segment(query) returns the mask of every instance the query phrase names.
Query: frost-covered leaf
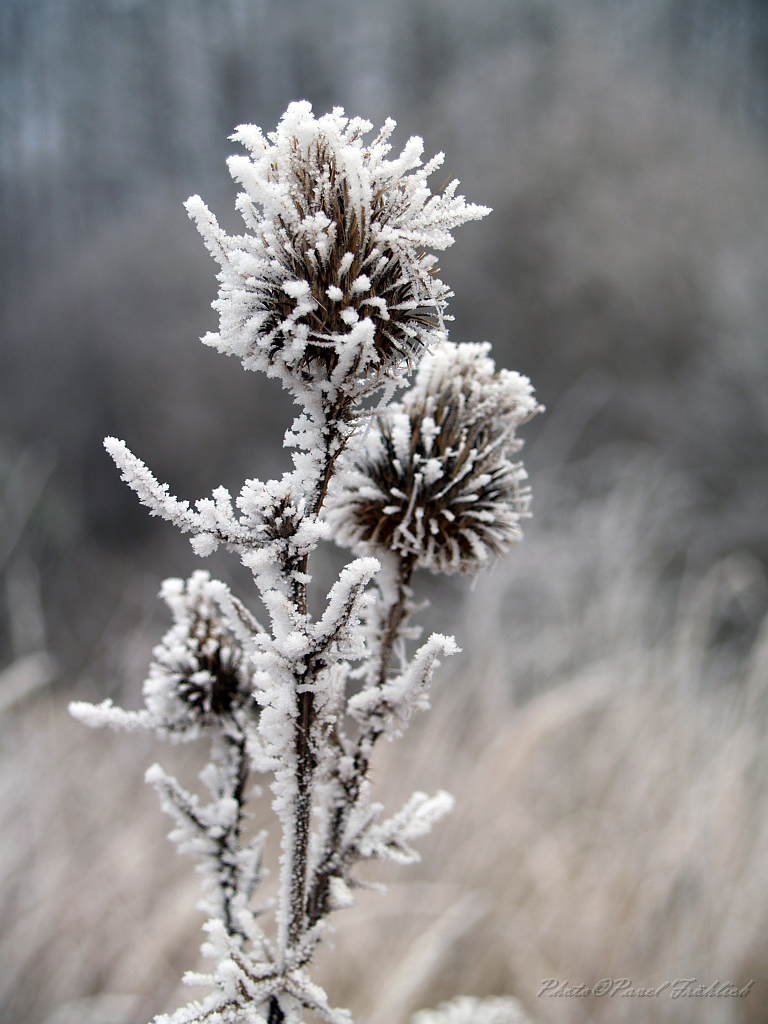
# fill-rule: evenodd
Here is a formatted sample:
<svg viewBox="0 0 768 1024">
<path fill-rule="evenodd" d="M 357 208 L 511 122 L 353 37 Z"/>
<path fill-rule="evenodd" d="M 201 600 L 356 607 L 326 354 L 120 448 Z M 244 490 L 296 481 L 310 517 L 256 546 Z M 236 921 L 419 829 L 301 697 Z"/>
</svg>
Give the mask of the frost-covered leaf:
<svg viewBox="0 0 768 1024">
<path fill-rule="evenodd" d="M 381 731 L 396 732 L 405 726 L 414 710 L 424 710 L 429 706 L 427 690 L 439 655 L 450 655 L 460 652 L 454 638 L 438 634 L 432 634 L 426 643 L 420 647 L 407 667 L 401 674 L 382 686 L 370 686 L 351 697 L 348 703 L 348 713 L 362 723 L 369 722 L 374 718 L 380 720 L 378 727 Z"/>
<path fill-rule="evenodd" d="M 78 701 L 69 702 L 68 711 L 72 716 L 83 724 L 92 728 L 99 728 L 108 726 L 116 730 L 135 731 L 154 728 L 154 721 L 151 715 L 147 710 L 135 711 L 128 711 L 121 708 L 115 707 L 111 699 L 106 699 L 97 705 L 86 702 Z"/>
<path fill-rule="evenodd" d="M 397 814 L 379 825 L 373 824 L 363 833 L 357 844 L 362 856 L 368 858 L 374 857 L 393 860 L 403 864 L 418 862 L 421 856 L 409 845 L 415 840 L 428 833 L 433 825 L 453 809 L 454 803 L 453 797 L 445 791 L 439 791 L 432 797 L 417 791 Z"/>
<path fill-rule="evenodd" d="M 381 566 L 377 559 L 368 557 L 357 559 L 343 569 L 339 578 L 329 593 L 325 613 L 312 630 L 312 641 L 325 658 L 331 645 L 335 645 L 337 657 L 360 659 L 365 650 L 361 632 L 354 633 L 354 627 L 358 625 L 364 588 Z"/>
<path fill-rule="evenodd" d="M 252 539 L 248 531 L 241 526 L 234 514 L 229 496 L 224 488 L 219 488 L 212 499 L 202 499 L 197 502 L 197 511 L 192 511 L 188 501 L 182 501 L 170 495 L 168 485 L 159 483 L 145 464 L 129 451 L 124 442 L 112 437 L 106 437 L 103 444 L 120 470 L 122 479 L 131 487 L 153 515 L 159 516 L 174 524 L 183 533 L 193 533 L 193 546 L 198 556 L 205 557 L 213 552 L 220 542 L 235 547 L 251 546 Z"/>
</svg>

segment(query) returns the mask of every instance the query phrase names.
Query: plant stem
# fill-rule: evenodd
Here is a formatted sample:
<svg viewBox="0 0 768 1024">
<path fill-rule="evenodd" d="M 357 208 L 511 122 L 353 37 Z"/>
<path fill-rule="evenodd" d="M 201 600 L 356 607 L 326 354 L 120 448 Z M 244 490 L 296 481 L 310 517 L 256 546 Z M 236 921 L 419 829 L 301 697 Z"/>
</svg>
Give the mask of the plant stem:
<svg viewBox="0 0 768 1024">
<path fill-rule="evenodd" d="M 382 687 L 386 682 L 389 674 L 393 650 L 400 628 L 408 614 L 407 606 L 411 593 L 409 585 L 414 567 L 414 557 L 408 557 L 400 560 L 398 568 L 397 593 L 397 599 L 391 608 L 382 637 L 379 655 L 380 661 L 377 683 Z"/>
<path fill-rule="evenodd" d="M 295 810 L 295 823 L 294 846 L 292 862 L 293 866 L 290 894 L 290 915 L 288 933 L 288 945 L 296 945 L 304 933 L 305 925 L 306 871 L 312 799 L 312 784 L 316 760 L 312 747 L 310 734 L 313 718 L 314 692 L 306 691 L 299 694 L 299 705 L 295 736 L 295 745 L 297 764 L 296 774 L 297 790 Z"/>
<path fill-rule="evenodd" d="M 296 783 L 295 818 L 287 941 L 289 946 L 297 945 L 306 930 L 307 862 L 310 832 L 314 773 L 317 761 L 312 744 L 312 729 L 314 721 L 314 693 L 312 689 L 304 689 L 298 695 L 298 710 L 295 729 Z M 325 464 L 318 483 L 312 515 L 319 515 L 337 459 L 343 450 L 346 438 L 340 432 L 336 423 L 326 426 L 323 437 Z M 307 616 L 307 585 L 303 581 L 295 586 L 294 595 L 299 614 Z M 300 677 L 302 686 L 311 686 L 314 681 L 311 663 L 307 658 L 304 675 Z M 304 555 L 297 568 L 301 574 L 307 574 L 308 556 Z"/>
<path fill-rule="evenodd" d="M 307 901 L 307 926 L 311 928 L 329 911 L 328 901 L 331 878 L 339 871 L 343 862 L 342 839 L 350 813 L 360 794 L 361 785 L 367 774 L 372 749 L 382 730 L 370 727 L 360 734 L 356 744 L 351 777 L 340 784 L 343 791 L 335 808 L 328 831 L 327 852 L 316 872 Z M 379 667 L 377 675 L 377 684 L 380 688 L 386 683 L 389 673 L 394 646 L 399 632 L 409 613 L 410 583 L 414 567 L 414 559 L 406 558 L 399 561 L 396 598 L 390 609 L 382 635 L 379 650 Z"/>
<path fill-rule="evenodd" d="M 247 937 L 240 927 L 235 924 L 232 909 L 232 899 L 238 893 L 237 876 L 237 861 L 236 857 L 239 847 L 245 796 L 245 789 L 249 772 L 249 761 L 244 737 L 241 733 L 237 738 L 225 737 L 229 747 L 229 755 L 233 758 L 236 771 L 236 782 L 232 797 L 237 802 L 237 814 L 234 826 L 219 839 L 219 850 L 218 857 L 224 882 L 220 884 L 224 917 L 224 924 L 228 934 L 241 936 L 245 940 Z M 230 852 L 230 858 L 224 859 L 225 852 Z"/>
</svg>

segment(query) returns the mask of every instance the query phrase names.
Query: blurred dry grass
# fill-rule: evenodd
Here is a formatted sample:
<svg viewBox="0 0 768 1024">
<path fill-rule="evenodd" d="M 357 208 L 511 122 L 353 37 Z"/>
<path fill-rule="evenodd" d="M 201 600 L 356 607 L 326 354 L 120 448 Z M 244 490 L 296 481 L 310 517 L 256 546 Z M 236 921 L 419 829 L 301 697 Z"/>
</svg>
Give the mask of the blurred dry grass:
<svg viewBox="0 0 768 1024">
<path fill-rule="evenodd" d="M 460 665 L 443 667 L 430 713 L 415 722 L 406 738 L 381 750 L 372 775 L 379 794 L 391 808 L 413 788 L 446 787 L 457 796 L 457 811 L 430 837 L 420 869 L 389 869 L 390 895 L 362 893 L 358 908 L 339 914 L 334 946 L 320 953 L 321 976 L 337 1003 L 351 1006 L 358 1019 L 383 1024 L 457 994 L 518 994 L 535 1020 L 546 1021 L 637 1020 L 635 1000 L 549 1000 L 535 998 L 543 977 L 590 983 L 612 975 L 650 986 L 678 976 L 756 984 L 746 1000 L 656 1000 L 642 1007 L 644 1021 L 761 1021 L 768 987 L 768 746 L 766 742 L 768 629 L 764 628 L 745 657 L 717 637 L 734 601 L 750 601 L 765 585 L 756 562 L 735 556 L 719 564 L 705 579 L 673 587 L 662 579 L 666 561 L 664 519 L 680 519 L 679 497 L 646 461 L 634 461 L 630 487 L 622 482 L 575 510 L 551 488 L 549 510 L 508 565 L 470 594 L 459 633 L 466 650 Z M 150 740 L 88 732 L 68 719 L 62 698 L 41 695 L 4 715 L 0 812 L 4 933 L 1 1020 L 34 1024 L 134 1024 L 186 997 L 178 978 L 197 961 L 196 879 L 187 858 L 177 858 L 163 836 L 168 828 L 141 777 L 153 759 L 183 765 L 196 757 L 189 749 L 157 751 Z M 537 615 L 516 615 L 532 594 Z"/>
</svg>

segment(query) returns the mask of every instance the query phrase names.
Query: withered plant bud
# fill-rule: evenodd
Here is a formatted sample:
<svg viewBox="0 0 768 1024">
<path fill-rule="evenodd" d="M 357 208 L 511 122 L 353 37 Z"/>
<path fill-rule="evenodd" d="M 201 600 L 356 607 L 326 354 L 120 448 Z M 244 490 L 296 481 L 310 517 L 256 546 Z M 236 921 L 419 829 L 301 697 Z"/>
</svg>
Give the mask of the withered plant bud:
<svg viewBox="0 0 768 1024">
<path fill-rule="evenodd" d="M 220 603 L 223 597 L 231 603 L 232 599 L 223 584 L 212 580 L 206 571 L 196 571 L 188 581 L 169 579 L 164 582 L 161 594 L 173 613 L 174 624 L 154 651 L 154 660 L 144 687 L 145 703 L 158 728 L 186 739 L 194 738 L 201 728 L 215 725 L 252 701 L 250 675 L 241 643 L 223 621 Z"/>
<path fill-rule="evenodd" d="M 315 120 L 310 103 L 292 103 L 275 131 L 265 138 L 256 126 L 241 126 L 232 138 L 243 143 L 252 155 L 230 158 L 231 175 L 244 186 L 237 203 L 249 233 L 232 237 L 224 233 L 198 196 L 186 204 L 221 268 L 219 297 L 214 304 L 221 316 L 220 332 L 203 339 L 219 349 L 239 356 L 246 367 L 280 377 L 293 394 L 320 393 L 325 404 L 344 407 L 392 378 L 399 379 L 422 348 L 442 338 L 445 303 L 451 292 L 435 276 L 435 259 L 426 249 L 443 249 L 452 244 L 451 230 L 463 222 L 484 216 L 489 211 L 455 196 L 456 180 L 433 196 L 426 179 L 442 162 L 442 154 L 421 166 L 422 141 L 412 137 L 398 159 L 387 160 L 394 123 L 389 119 L 373 143 L 364 147 L 362 138 L 373 126 L 362 119 L 346 119 L 341 108 Z"/>
<path fill-rule="evenodd" d="M 340 542 L 371 553 L 385 549 L 435 573 L 475 572 L 521 537 L 520 521 L 527 517 L 530 497 L 523 465 L 511 459 L 524 443 L 516 435 L 516 428 L 540 410 L 527 377 L 506 370 L 496 371 L 487 344 L 453 344 L 445 341 L 423 357 L 415 383 L 398 404 L 379 416 L 333 495 L 331 514 Z"/>
</svg>

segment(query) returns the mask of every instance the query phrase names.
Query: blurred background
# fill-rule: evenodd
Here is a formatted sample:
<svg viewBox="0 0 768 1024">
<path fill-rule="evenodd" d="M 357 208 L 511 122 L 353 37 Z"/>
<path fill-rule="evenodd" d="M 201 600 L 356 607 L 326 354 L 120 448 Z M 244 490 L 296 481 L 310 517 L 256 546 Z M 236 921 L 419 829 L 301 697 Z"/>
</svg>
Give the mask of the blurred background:
<svg viewBox="0 0 768 1024">
<path fill-rule="evenodd" d="M 120 436 L 182 498 L 287 468 L 281 440 L 293 410 L 278 388 L 196 342 L 214 324 L 215 268 L 181 204 L 199 192 L 229 231 L 237 228 L 227 137 L 243 121 L 271 130 L 291 99 L 309 98 L 318 114 L 338 105 L 375 123 L 397 119 L 396 148 L 418 133 L 470 201 L 493 206 L 493 216 L 457 230 L 457 243 L 441 257 L 441 277 L 454 289 L 452 340 L 491 340 L 497 364 L 528 374 L 548 412 L 524 428 L 535 515 L 515 556 L 471 591 L 459 581 L 419 580 L 428 628 L 455 629 L 465 655 L 443 673 L 433 710 L 400 746 L 383 750 L 375 778 L 391 803 L 415 786 L 452 788 L 459 808 L 432 840 L 421 869 L 393 874 L 390 898 L 371 897 L 340 921 L 335 950 L 322 960 L 331 996 L 369 1022 L 405 1021 L 413 1010 L 459 994 L 517 994 L 537 1021 L 638 1020 L 634 1000 L 553 1000 L 535 997 L 544 976 L 591 984 L 605 976 L 630 976 L 639 987 L 682 977 L 756 984 L 744 1000 L 657 1000 L 642 1007 L 645 1021 L 768 1021 L 768 746 L 766 742 L 768 517 L 768 5 L 755 0 L 130 0 L 3 0 L 0 11 L 2 341 L 0 345 L 0 922 L 1 1024 L 137 1024 L 187 998 L 177 979 L 197 962 L 196 876 L 163 839 L 167 826 L 141 779 L 151 759 L 182 765 L 190 751 L 156 752 L 153 742 L 84 732 L 64 711 L 72 696 L 137 704 L 151 650 L 167 624 L 156 597 L 163 576 L 188 574 L 197 564 L 185 540 L 144 513 L 101 447 L 105 434 Z M 233 562 L 216 557 L 207 566 L 248 598 L 248 580 Z M 315 577 L 327 582 L 339 555 L 320 554 Z"/>
</svg>

